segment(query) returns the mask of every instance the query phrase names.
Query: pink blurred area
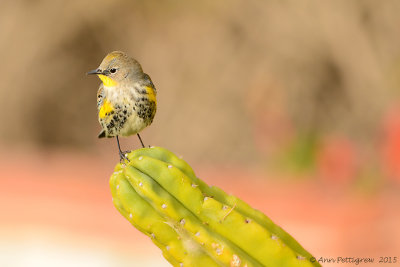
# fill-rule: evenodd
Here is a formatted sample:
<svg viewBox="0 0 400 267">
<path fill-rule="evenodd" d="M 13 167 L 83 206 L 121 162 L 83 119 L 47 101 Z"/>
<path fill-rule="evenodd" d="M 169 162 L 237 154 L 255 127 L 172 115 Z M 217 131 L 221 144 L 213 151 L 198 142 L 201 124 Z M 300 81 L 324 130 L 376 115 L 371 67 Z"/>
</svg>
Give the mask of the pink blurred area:
<svg viewBox="0 0 400 267">
<path fill-rule="evenodd" d="M 2 185 L 0 189 L 0 232 L 2 237 L 0 243 L 2 254 L 0 261 L 2 266 L 170 266 L 163 258 L 159 249 L 144 235 L 134 228 L 117 211 L 113 206 L 107 180 L 113 169 L 113 161 L 97 155 L 91 155 L 50 152 L 50 153 L 27 151 L 20 153 L 2 151 L 1 155 Z M 310 177 L 290 177 L 247 170 L 233 166 L 216 169 L 212 167 L 196 167 L 197 175 L 209 184 L 223 188 L 226 192 L 237 196 L 266 214 L 275 222 L 291 234 L 317 258 L 356 257 L 373 257 L 377 260 L 381 256 L 396 256 L 400 245 L 399 214 L 400 196 L 396 188 L 385 187 L 373 193 L 355 192 L 328 180 L 315 181 Z"/>
<path fill-rule="evenodd" d="M 147 237 L 135 229 L 123 218 L 113 206 L 108 185 L 108 178 L 113 169 L 113 164 L 95 156 L 63 153 L 34 153 L 28 151 L 17 154 L 3 151 L 1 155 L 2 185 L 0 191 L 0 231 L 2 237 L 0 243 L 1 251 L 0 266 L 169 266 L 163 258 L 158 250 Z"/>
</svg>

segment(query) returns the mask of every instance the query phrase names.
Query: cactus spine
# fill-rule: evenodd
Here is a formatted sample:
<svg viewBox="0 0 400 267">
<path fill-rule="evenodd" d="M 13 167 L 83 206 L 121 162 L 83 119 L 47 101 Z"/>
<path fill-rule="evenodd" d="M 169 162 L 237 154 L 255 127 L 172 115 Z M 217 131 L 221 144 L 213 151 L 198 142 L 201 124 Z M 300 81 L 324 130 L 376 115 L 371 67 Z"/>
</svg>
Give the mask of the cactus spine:
<svg viewBox="0 0 400 267">
<path fill-rule="evenodd" d="M 129 161 L 117 165 L 110 181 L 114 204 L 121 214 L 143 233 L 150 237 L 155 244 L 161 249 L 165 258 L 174 266 L 319 266 L 319 264 L 310 262 L 312 256 L 305 250 L 288 234 L 262 213 L 253 209 L 243 201 L 233 196 L 228 195 L 218 187 L 210 187 L 197 177 L 187 163 L 166 149 L 155 147 L 139 149 L 128 154 Z"/>
</svg>

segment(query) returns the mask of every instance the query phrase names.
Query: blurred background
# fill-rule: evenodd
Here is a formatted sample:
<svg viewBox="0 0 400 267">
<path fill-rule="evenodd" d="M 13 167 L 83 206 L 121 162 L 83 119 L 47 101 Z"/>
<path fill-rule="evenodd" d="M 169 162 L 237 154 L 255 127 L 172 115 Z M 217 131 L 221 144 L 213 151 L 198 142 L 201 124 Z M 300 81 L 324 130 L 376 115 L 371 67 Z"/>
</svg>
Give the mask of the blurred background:
<svg viewBox="0 0 400 267">
<path fill-rule="evenodd" d="M 108 180 L 118 159 L 115 139 L 96 139 L 100 128 L 97 121 L 96 96 L 99 80 L 85 75 L 87 71 L 96 68 L 108 51 L 121 50 L 136 58 L 151 77 L 158 90 L 158 110 L 153 124 L 141 133 L 145 144 L 164 147 L 183 157 L 203 180 L 241 198 L 267 215 L 291 234 L 316 257 L 375 257 L 376 264 L 380 257 L 399 257 L 400 237 L 400 82 L 400 2 L 396 0 L 379 1 L 253 0 L 156 1 L 152 0 L 112 1 L 4 1 L 0 10 L 0 56 L 2 64 L 0 90 L 1 123 L 0 128 L 0 266 L 169 266 L 155 245 L 126 221 L 112 206 Z M 141 147 L 136 137 L 122 139 L 123 150 Z"/>
</svg>

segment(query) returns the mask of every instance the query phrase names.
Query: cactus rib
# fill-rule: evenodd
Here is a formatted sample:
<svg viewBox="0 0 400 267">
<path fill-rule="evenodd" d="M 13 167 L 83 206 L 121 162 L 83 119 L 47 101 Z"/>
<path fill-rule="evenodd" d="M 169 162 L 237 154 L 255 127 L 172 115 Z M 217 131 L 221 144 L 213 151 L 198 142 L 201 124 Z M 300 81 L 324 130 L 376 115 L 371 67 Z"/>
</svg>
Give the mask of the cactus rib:
<svg viewBox="0 0 400 267">
<path fill-rule="evenodd" d="M 139 230 L 151 238 L 151 239 L 162 251 L 164 257 L 174 266 L 189 266 L 193 263 L 200 263 L 205 266 L 219 266 L 204 253 L 200 250 L 196 249 L 196 243 L 192 242 L 191 247 L 184 244 L 185 239 L 180 237 L 173 227 L 166 223 L 165 219 L 159 214 L 142 198 L 137 194 L 128 181 L 122 171 L 122 165 L 118 165 L 110 180 L 110 185 L 113 197 L 113 202 L 119 212 Z"/>
</svg>

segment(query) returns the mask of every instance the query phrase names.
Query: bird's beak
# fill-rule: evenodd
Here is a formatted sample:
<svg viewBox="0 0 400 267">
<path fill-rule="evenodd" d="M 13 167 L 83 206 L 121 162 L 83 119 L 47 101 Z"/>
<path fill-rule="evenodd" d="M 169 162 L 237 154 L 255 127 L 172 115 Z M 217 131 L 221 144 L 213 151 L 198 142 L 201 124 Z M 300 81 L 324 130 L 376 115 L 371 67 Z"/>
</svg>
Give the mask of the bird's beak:
<svg viewBox="0 0 400 267">
<path fill-rule="evenodd" d="M 102 74 L 102 71 L 99 69 L 94 69 L 96 70 L 92 70 L 86 73 L 86 75 L 101 74 Z"/>
</svg>

